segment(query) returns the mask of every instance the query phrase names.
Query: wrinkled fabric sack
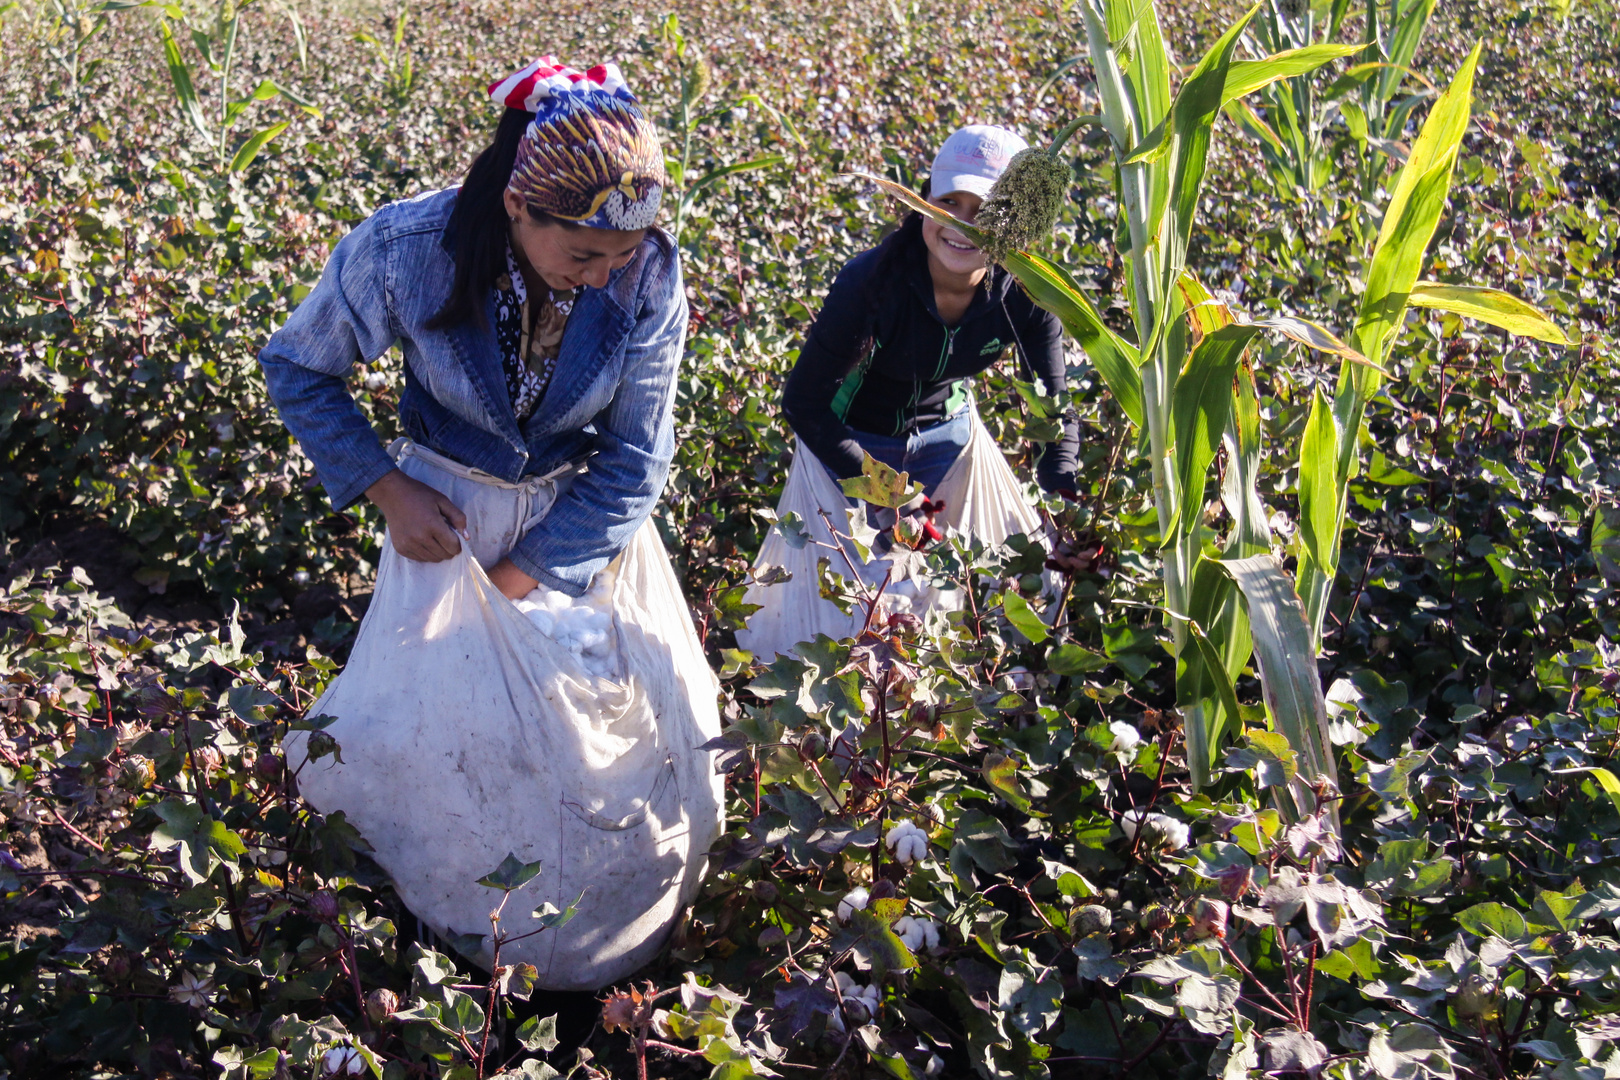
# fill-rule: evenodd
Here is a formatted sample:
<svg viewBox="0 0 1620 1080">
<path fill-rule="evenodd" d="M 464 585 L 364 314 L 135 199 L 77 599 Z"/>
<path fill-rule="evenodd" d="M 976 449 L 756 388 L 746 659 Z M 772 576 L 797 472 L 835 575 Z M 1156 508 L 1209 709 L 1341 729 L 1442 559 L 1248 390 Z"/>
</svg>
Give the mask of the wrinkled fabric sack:
<svg viewBox="0 0 1620 1080">
<path fill-rule="evenodd" d="M 851 563 L 863 581 L 878 585 L 892 569 L 889 559 L 877 558 L 862 563 L 848 541 L 841 543 L 848 560 L 812 542 L 795 548 L 777 527 L 770 530 L 753 565 L 753 577 L 760 579 L 779 566 L 792 576 L 784 582 L 750 585 L 743 602 L 760 605 L 737 635 L 739 646 L 761 658 L 793 654 L 794 646 L 823 634 L 836 640 L 855 636 L 865 623 L 865 611 L 858 605 L 848 614 L 820 595 L 819 559 L 830 558 L 830 569 L 849 579 Z M 945 503 L 934 522 L 944 530 L 972 536 L 993 547 L 1020 533 L 1044 541 L 1044 525 L 1038 512 L 1026 500 L 1019 482 L 976 412 L 969 441 L 929 498 Z M 802 520 L 805 533 L 821 544 L 837 543 L 828 523 L 847 536 L 850 530 L 850 505 L 835 479 L 800 439 L 776 510 L 779 518 L 793 512 Z M 965 600 L 959 590 L 895 575 L 884 594 L 888 610 L 903 610 L 919 616 L 961 608 Z"/>
<path fill-rule="evenodd" d="M 392 449 L 402 470 L 449 496 L 467 515 L 470 540 L 456 557 L 437 564 L 409 561 L 385 543 L 373 598 L 348 663 L 308 715 L 330 715 L 344 762 L 326 756 L 304 765 L 297 779 L 302 796 L 325 815 L 342 811 L 369 843 L 409 909 L 439 934 L 486 934 L 479 963 L 490 965 L 489 915 L 501 892 L 476 884 L 510 853 L 543 864 L 540 876 L 512 896 L 501 923 L 508 936 L 534 928 L 528 913 L 545 900 L 563 909 L 584 892 L 577 916 L 563 927 L 502 947 L 502 964 L 533 963 L 542 988 L 597 989 L 631 973 L 657 955 L 678 915 L 699 890 L 707 849 L 722 829 L 722 783 L 703 744 L 719 734 L 717 684 L 698 642 L 672 567 L 650 519 L 610 567 L 618 681 L 593 676 L 574 652 L 550 639 L 489 582 L 486 572 L 552 507 L 560 482 L 534 479 L 511 485 L 401 440 Z M 284 742 L 292 768 L 306 761 L 307 732 L 293 732 Z"/>
</svg>

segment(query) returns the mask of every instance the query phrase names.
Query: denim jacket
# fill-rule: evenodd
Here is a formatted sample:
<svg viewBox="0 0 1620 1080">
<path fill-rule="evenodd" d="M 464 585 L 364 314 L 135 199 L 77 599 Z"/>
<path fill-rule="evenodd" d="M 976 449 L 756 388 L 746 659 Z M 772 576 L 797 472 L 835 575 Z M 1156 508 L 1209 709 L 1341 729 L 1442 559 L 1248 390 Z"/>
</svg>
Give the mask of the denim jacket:
<svg viewBox="0 0 1620 1080">
<path fill-rule="evenodd" d="M 494 297 L 485 320 L 434 331 L 424 328 L 445 301 L 455 268 L 442 239 L 457 191 L 451 188 L 383 207 L 339 242 L 315 287 L 258 356 L 272 399 L 338 508 L 349 506 L 395 465 L 347 389 L 345 378 L 357 361 L 372 361 L 398 341 L 407 364 L 399 410 L 405 434 L 432 450 L 511 482 L 589 457 L 588 467 L 508 555 L 517 567 L 549 587 L 577 597 L 624 547 L 653 510 L 666 481 L 674 447 L 672 412 L 677 368 L 683 351 L 687 312 L 678 258 L 668 234 L 652 229 L 629 263 L 613 273 L 603 289 L 584 288 L 570 313 L 551 385 L 535 414 L 520 428 L 510 402 L 495 334 Z"/>
</svg>

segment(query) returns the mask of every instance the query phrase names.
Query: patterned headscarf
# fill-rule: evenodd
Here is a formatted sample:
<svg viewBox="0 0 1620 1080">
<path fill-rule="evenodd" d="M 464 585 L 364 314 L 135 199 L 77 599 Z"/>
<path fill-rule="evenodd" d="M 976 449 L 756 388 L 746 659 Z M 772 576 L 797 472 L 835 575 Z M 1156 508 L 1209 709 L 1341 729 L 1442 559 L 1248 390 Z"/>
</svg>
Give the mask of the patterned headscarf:
<svg viewBox="0 0 1620 1080">
<path fill-rule="evenodd" d="M 667 182 L 662 151 L 654 126 L 641 114 L 615 63 L 602 64 L 582 72 L 567 67 L 549 54 L 489 88 L 492 100 L 536 114 L 523 136 L 508 187 L 523 197 L 531 210 L 590 227 L 633 230 L 649 227 L 656 217 Z"/>
</svg>

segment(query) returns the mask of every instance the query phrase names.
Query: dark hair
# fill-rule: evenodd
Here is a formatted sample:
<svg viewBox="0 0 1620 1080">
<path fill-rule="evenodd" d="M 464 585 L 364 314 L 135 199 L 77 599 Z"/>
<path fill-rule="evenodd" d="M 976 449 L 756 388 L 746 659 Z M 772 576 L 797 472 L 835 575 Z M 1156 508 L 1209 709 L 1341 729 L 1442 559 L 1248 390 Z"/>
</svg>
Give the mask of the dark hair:
<svg viewBox="0 0 1620 1080">
<path fill-rule="evenodd" d="M 923 214 L 913 209 L 880 243 L 875 265 L 868 279 L 876 285 L 868 291 L 868 326 L 876 327 L 879 314 L 892 302 L 896 289 L 907 287 L 904 268 L 910 259 L 924 255 L 925 249 L 922 237 Z M 925 179 L 918 193 L 926 200 L 930 193 L 930 182 Z M 866 346 L 863 342 L 861 352 L 865 352 Z"/>
<path fill-rule="evenodd" d="M 497 278 L 505 272 L 509 219 L 503 198 L 513 170 L 522 137 L 534 114 L 508 106 L 497 127 L 492 142 L 476 158 L 467 171 L 445 230 L 445 244 L 455 263 L 455 272 L 450 293 L 441 309 L 427 322 L 428 329 L 443 329 L 472 319 L 482 325 L 486 318 L 486 301 Z M 538 222 L 558 220 L 529 210 L 531 217 Z"/>
</svg>

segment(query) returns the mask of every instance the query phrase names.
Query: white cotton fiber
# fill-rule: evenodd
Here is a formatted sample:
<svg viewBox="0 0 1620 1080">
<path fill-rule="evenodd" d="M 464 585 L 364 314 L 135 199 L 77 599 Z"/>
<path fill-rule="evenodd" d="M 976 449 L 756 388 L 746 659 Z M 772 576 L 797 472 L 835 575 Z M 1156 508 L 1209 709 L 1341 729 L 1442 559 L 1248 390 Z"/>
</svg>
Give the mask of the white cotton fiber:
<svg viewBox="0 0 1620 1080">
<path fill-rule="evenodd" d="M 622 679 L 622 673 L 616 647 L 617 637 L 613 629 L 612 600 L 614 574 L 610 569 L 598 574 L 590 589 L 584 596 L 577 598 L 540 586 L 516 602 L 517 606 L 541 632 L 576 655 L 590 673 L 604 679 Z"/>
</svg>

